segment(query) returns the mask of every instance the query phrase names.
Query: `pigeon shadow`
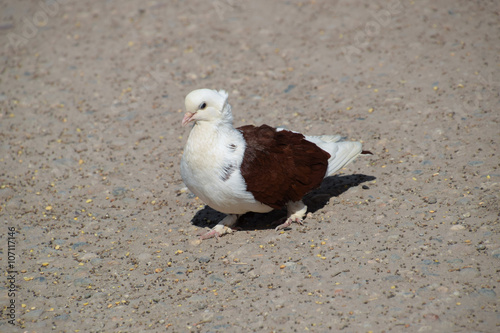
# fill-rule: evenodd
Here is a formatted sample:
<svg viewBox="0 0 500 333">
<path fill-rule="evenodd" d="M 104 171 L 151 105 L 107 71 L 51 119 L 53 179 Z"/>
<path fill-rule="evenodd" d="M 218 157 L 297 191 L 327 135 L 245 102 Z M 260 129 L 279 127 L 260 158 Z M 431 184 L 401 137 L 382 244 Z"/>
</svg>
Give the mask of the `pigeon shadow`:
<svg viewBox="0 0 500 333">
<path fill-rule="evenodd" d="M 344 176 L 331 176 L 324 179 L 320 187 L 312 191 L 303 197 L 303 202 L 309 207 L 307 211 L 313 213 L 321 209 L 326 206 L 331 198 L 339 196 L 350 188 L 358 186 L 363 183 L 371 181 L 377 177 L 358 174 Z M 256 213 L 250 212 L 245 214 L 240 217 L 237 223 L 236 228 L 240 230 L 255 230 L 274 229 L 277 225 L 276 223 L 282 218 L 286 217 L 287 213 L 286 208 L 278 210 L 274 210 L 268 213 Z M 215 210 L 206 205 L 205 207 L 197 212 L 191 221 L 193 225 L 204 228 L 215 226 L 219 221 L 223 219 L 226 215 Z M 369 189 L 366 185 L 363 188 Z"/>
</svg>

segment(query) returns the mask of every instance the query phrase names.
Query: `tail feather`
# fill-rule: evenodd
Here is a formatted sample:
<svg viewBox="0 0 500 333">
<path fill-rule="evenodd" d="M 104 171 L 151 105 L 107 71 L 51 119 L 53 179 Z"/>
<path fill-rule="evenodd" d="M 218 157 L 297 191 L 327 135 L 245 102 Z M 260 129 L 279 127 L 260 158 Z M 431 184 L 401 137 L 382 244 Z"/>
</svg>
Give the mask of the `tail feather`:
<svg viewBox="0 0 500 333">
<path fill-rule="evenodd" d="M 352 142 L 349 141 L 345 142 L 340 142 L 334 143 L 337 147 L 334 154 L 330 153 L 331 156 L 329 160 L 327 172 L 326 176 L 330 176 L 353 161 L 361 152 L 362 146 L 360 142 Z"/>
<path fill-rule="evenodd" d="M 331 155 L 331 156 L 328 162 L 328 168 L 325 177 L 330 176 L 353 161 L 357 156 L 363 153 L 369 153 L 366 151 L 362 151 L 362 146 L 360 142 L 346 141 L 340 141 L 343 137 L 339 135 L 325 135 L 321 136 L 306 136 L 307 140 L 314 143 Z"/>
</svg>

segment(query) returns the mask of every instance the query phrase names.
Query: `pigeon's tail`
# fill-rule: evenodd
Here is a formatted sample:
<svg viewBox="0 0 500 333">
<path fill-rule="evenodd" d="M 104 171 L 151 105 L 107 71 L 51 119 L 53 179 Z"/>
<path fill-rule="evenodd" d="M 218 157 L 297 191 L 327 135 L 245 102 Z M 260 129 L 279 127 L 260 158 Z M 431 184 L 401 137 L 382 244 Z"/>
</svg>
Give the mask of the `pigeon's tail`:
<svg viewBox="0 0 500 333">
<path fill-rule="evenodd" d="M 314 143 L 322 149 L 329 153 L 331 156 L 328 162 L 328 168 L 325 177 L 330 176 L 354 160 L 359 155 L 363 153 L 362 149 L 362 145 L 360 142 L 344 141 L 339 141 L 343 138 L 339 135 L 325 135 L 323 136 L 306 136 L 306 140 Z"/>
<path fill-rule="evenodd" d="M 334 143 L 335 147 L 333 147 L 333 144 L 330 144 L 331 150 L 327 152 L 329 152 L 331 156 L 328 162 L 328 167 L 327 172 L 325 176 L 330 176 L 353 161 L 357 156 L 361 154 L 362 150 L 362 146 L 360 142 L 355 142 L 345 141 L 343 142 L 338 142 Z"/>
</svg>

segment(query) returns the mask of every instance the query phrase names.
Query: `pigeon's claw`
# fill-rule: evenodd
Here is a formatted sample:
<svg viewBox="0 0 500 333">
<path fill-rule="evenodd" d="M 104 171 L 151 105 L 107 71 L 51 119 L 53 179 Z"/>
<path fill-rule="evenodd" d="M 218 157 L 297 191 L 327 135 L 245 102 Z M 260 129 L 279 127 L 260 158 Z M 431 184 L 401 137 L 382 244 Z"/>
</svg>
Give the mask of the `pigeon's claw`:
<svg viewBox="0 0 500 333">
<path fill-rule="evenodd" d="M 275 229 L 277 231 L 284 229 L 290 226 L 292 223 L 291 219 L 288 218 L 284 223 L 278 225 Z"/>
<path fill-rule="evenodd" d="M 296 201 L 298 202 L 290 202 L 287 204 L 288 214 L 289 216 L 284 223 L 281 224 L 276 227 L 276 231 L 284 229 L 288 227 L 294 222 L 299 223 L 297 224 L 303 225 L 303 217 L 304 217 L 307 210 L 307 206 L 301 201 Z M 281 219 L 280 222 L 282 221 Z"/>
<path fill-rule="evenodd" d="M 209 239 L 214 237 L 217 239 L 221 236 L 227 233 L 232 233 L 232 229 L 226 226 L 221 224 L 217 224 L 215 227 L 206 233 L 200 236 L 201 241 L 202 240 Z"/>
<path fill-rule="evenodd" d="M 275 229 L 277 231 L 284 229 L 290 226 L 294 222 L 299 223 L 297 224 L 303 225 L 303 221 L 302 219 L 297 217 L 296 218 L 288 217 L 285 222 L 277 226 Z"/>
<path fill-rule="evenodd" d="M 209 239 L 214 237 L 218 239 L 220 235 L 218 232 L 212 229 L 212 230 L 208 231 L 210 232 L 205 233 L 202 235 L 200 237 L 201 240 Z"/>
</svg>

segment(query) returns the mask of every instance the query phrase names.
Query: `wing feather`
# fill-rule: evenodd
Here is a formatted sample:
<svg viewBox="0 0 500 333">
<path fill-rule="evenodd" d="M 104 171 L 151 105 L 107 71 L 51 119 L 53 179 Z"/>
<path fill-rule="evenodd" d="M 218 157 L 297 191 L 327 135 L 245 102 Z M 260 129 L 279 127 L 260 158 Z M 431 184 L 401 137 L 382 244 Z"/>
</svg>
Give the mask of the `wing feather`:
<svg viewBox="0 0 500 333">
<path fill-rule="evenodd" d="M 252 125 L 237 128 L 243 135 L 246 142 L 246 147 L 241 167 L 241 172 L 246 183 L 248 189 L 258 201 L 277 209 L 282 207 L 291 201 L 299 201 L 311 190 L 320 186 L 328 167 L 328 161 L 330 154 L 320 148 L 315 144 L 305 139 L 304 135 L 286 130 L 278 130 L 266 125 L 256 127 Z"/>
</svg>

